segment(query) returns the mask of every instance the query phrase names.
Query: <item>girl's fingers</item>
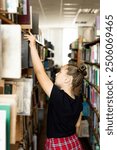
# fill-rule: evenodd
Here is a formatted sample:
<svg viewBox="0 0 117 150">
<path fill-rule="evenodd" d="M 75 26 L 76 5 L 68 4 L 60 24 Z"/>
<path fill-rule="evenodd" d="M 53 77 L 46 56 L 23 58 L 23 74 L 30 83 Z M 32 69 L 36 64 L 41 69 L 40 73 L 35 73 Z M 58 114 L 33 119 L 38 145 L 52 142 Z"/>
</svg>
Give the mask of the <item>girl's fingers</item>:
<svg viewBox="0 0 117 150">
<path fill-rule="evenodd" d="M 24 34 L 24 36 L 31 36 L 28 34 Z"/>
<path fill-rule="evenodd" d="M 28 31 L 29 35 L 34 35 L 29 31 Z"/>
</svg>

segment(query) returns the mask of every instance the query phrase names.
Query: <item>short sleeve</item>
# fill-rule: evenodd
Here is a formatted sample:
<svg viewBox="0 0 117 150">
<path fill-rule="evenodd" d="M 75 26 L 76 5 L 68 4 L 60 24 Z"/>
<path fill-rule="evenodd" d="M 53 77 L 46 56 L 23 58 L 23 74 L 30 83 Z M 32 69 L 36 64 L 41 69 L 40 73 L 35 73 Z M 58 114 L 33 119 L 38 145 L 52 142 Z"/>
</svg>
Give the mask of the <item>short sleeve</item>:
<svg viewBox="0 0 117 150">
<path fill-rule="evenodd" d="M 63 91 L 59 89 L 56 85 L 53 85 L 53 86 L 50 97 L 49 101 L 55 103 L 53 102 L 60 103 L 61 103 L 63 99 Z"/>
</svg>

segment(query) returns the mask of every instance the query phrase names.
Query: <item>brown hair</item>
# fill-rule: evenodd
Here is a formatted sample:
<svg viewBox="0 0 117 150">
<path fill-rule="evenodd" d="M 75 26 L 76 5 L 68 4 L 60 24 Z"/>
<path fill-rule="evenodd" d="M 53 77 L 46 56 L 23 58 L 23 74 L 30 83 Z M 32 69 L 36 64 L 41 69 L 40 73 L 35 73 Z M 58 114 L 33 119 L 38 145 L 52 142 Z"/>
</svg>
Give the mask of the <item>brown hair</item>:
<svg viewBox="0 0 117 150">
<path fill-rule="evenodd" d="M 68 66 L 67 70 L 68 70 L 67 74 L 72 76 L 73 78 L 72 84 L 73 90 L 74 92 L 77 87 L 78 89 L 81 88 L 82 82 L 84 78 L 84 76 L 88 75 L 87 74 L 86 70 L 86 66 L 84 64 L 80 64 L 79 66 L 71 64 L 66 65 Z"/>
</svg>

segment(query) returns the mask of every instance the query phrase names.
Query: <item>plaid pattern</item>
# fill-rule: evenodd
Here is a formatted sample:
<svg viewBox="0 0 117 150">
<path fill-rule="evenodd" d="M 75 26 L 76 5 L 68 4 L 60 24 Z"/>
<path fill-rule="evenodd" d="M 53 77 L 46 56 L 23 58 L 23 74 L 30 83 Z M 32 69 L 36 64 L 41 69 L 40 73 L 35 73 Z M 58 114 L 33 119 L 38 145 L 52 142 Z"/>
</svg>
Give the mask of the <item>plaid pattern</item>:
<svg viewBox="0 0 117 150">
<path fill-rule="evenodd" d="M 47 138 L 45 144 L 45 150 L 82 150 L 81 145 L 79 141 L 77 136 L 76 135 L 76 134 L 73 135 L 68 137 L 58 138 Z"/>
</svg>

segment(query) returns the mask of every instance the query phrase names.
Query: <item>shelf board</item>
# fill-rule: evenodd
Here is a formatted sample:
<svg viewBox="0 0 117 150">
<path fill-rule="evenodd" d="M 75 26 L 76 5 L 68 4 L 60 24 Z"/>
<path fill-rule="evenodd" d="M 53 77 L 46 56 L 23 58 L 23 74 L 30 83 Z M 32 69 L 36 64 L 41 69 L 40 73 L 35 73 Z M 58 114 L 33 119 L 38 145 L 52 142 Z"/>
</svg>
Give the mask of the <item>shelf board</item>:
<svg viewBox="0 0 117 150">
<path fill-rule="evenodd" d="M 99 68 L 100 68 L 100 64 L 98 63 L 93 63 L 88 61 L 84 61 L 85 64 L 88 64 L 93 66 L 94 65 Z"/>
<path fill-rule="evenodd" d="M 11 20 L 5 17 L 4 15 L 0 14 L 0 19 L 4 21 L 5 23 L 10 24 L 14 24 Z"/>
<path fill-rule="evenodd" d="M 0 14 L 4 14 L 9 13 L 5 10 L 0 10 Z"/>
<path fill-rule="evenodd" d="M 91 42 L 85 42 L 84 41 L 83 46 L 86 47 L 92 46 L 98 43 L 100 43 L 100 38 L 97 39 Z"/>
<path fill-rule="evenodd" d="M 85 79 L 88 83 L 90 85 L 95 88 L 98 93 L 100 93 L 100 88 L 88 81 L 89 80 L 85 78 L 84 81 Z"/>
<path fill-rule="evenodd" d="M 74 51 L 78 51 L 78 48 L 69 48 L 69 50 Z"/>
<path fill-rule="evenodd" d="M 21 24 L 20 24 L 22 29 L 32 29 L 32 26 L 29 24 L 23 24 L 25 25 Z"/>
<path fill-rule="evenodd" d="M 50 52 L 54 53 L 54 50 L 53 50 L 49 48 L 47 48 Z"/>
</svg>

